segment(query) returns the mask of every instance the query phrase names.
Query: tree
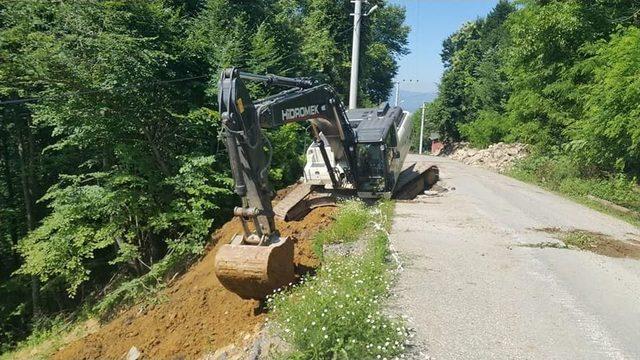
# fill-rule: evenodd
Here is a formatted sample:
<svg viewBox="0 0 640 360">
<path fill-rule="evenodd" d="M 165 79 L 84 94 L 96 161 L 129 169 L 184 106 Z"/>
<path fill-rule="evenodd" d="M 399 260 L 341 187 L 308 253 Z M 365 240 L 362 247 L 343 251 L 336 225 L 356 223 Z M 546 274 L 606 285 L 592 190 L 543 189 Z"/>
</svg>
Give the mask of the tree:
<svg viewBox="0 0 640 360">
<path fill-rule="evenodd" d="M 124 299 L 138 276 L 160 277 L 173 266 L 200 254 L 211 230 L 230 217 L 234 202 L 227 156 L 219 139 L 220 128 L 216 94 L 218 77 L 223 67 L 236 66 L 252 72 L 314 77 L 334 85 L 342 94 L 346 94 L 351 46 L 350 3 L 326 0 L 191 0 L 24 2 L 0 0 L 0 101 L 31 98 L 36 100 L 0 105 L 0 299 L 0 349 L 25 337 L 38 319 L 32 318 L 39 301 L 43 316 L 75 309 L 78 305 L 92 301 L 107 288 L 121 285 L 113 298 Z M 403 26 L 404 10 L 394 6 L 385 6 L 363 23 L 362 104 L 387 98 L 400 55 L 406 53 L 407 28 Z M 288 185 L 299 178 L 308 137 L 302 124 L 292 124 L 266 134 L 271 140 L 274 166 L 270 174 L 277 187 Z M 255 85 L 250 89 L 256 98 L 282 90 Z M 30 279 L 41 280 L 41 297 L 33 296 L 27 291 Z"/>
<path fill-rule="evenodd" d="M 582 164 L 609 172 L 625 172 L 635 175 L 640 175 L 640 105 L 640 29 L 634 26 L 624 28 L 620 28 L 610 41 L 600 41 L 586 48 L 592 56 L 582 62 L 579 66 L 594 79 L 581 87 L 580 101 L 584 102 L 584 115 L 568 129 L 571 139 L 570 147 L 572 154 L 578 158 Z"/>
<path fill-rule="evenodd" d="M 501 112 L 508 98 L 509 92 L 508 80 L 503 68 L 503 53 L 509 42 L 509 36 L 505 27 L 505 23 L 510 14 L 515 11 L 514 5 L 507 1 L 500 1 L 487 17 L 465 25 L 459 30 L 444 41 L 441 56 L 445 69 L 439 88 L 438 111 L 432 113 L 440 118 L 432 120 L 440 125 L 440 130 L 444 137 L 455 141 L 467 136 L 468 132 L 461 134 L 460 129 L 464 126 L 469 130 L 471 125 L 465 125 L 473 122 L 484 111 Z M 474 132 L 478 134 L 483 132 Z"/>
</svg>

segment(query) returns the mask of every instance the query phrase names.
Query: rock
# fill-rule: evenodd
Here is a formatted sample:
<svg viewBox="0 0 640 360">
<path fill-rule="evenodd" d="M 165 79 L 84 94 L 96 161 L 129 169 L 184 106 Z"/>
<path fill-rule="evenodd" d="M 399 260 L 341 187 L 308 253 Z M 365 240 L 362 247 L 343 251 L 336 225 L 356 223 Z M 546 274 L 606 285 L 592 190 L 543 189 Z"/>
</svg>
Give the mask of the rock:
<svg viewBox="0 0 640 360">
<path fill-rule="evenodd" d="M 230 360 L 232 355 L 234 354 L 236 349 L 234 344 L 231 344 L 226 346 L 215 351 L 214 355 L 208 356 L 205 358 L 208 360 Z"/>
<path fill-rule="evenodd" d="M 142 353 L 137 349 L 138 348 L 134 346 L 130 348 L 126 356 L 126 359 L 129 360 L 137 360 L 141 358 L 142 357 Z"/>
<path fill-rule="evenodd" d="M 470 147 L 468 143 L 458 143 L 449 145 L 447 153 L 450 158 L 457 160 L 467 165 L 480 166 L 491 169 L 495 171 L 502 172 L 511 168 L 514 163 L 527 155 L 527 149 L 525 145 L 516 143 L 509 144 L 502 142 L 490 145 L 487 149 L 474 149 Z"/>
</svg>

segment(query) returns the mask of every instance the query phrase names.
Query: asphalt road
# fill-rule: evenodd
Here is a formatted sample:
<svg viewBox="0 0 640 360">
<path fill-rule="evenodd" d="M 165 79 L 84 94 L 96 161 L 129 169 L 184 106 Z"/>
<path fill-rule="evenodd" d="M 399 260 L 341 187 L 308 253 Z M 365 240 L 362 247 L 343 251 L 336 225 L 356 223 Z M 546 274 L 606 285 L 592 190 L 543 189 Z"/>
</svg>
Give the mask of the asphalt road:
<svg viewBox="0 0 640 360">
<path fill-rule="evenodd" d="M 443 185 L 456 188 L 437 197 L 426 197 L 397 204 L 391 236 L 392 249 L 398 253 L 403 267 L 394 291 L 393 311 L 408 317 L 409 325 L 416 329 L 414 358 L 453 359 L 640 359 L 640 261 L 608 257 L 585 251 L 550 248 L 534 248 L 521 245 L 556 241 L 550 234 L 537 230 L 543 228 L 582 229 L 607 234 L 619 239 L 640 239 L 640 229 L 536 187 L 486 170 L 470 167 L 448 159 L 411 155 L 408 161 L 428 161 L 439 165 Z"/>
</svg>

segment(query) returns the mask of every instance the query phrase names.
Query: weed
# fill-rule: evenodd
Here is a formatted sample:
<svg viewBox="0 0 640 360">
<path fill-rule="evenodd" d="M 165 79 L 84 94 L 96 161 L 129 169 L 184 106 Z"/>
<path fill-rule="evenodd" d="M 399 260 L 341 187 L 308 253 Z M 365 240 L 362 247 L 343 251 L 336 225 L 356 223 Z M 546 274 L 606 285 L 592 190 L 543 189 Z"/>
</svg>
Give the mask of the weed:
<svg viewBox="0 0 640 360">
<path fill-rule="evenodd" d="M 640 194 L 638 190 L 637 179 L 628 177 L 622 174 L 618 174 L 614 176 L 594 177 L 595 175 L 587 170 L 579 168 L 569 157 L 563 155 L 549 156 L 535 153 L 517 163 L 508 174 L 517 179 L 538 185 L 547 189 L 564 195 L 574 200 L 597 210 L 620 218 L 636 226 L 640 226 Z M 631 210 L 630 212 L 622 212 L 610 207 L 605 206 L 589 197 L 591 195 Z"/>
<path fill-rule="evenodd" d="M 372 227 L 367 250 L 363 256 L 358 258 L 335 257 L 327 259 L 315 277 L 306 277 L 297 285 L 287 292 L 276 294 L 267 300 L 272 311 L 272 319 L 277 325 L 279 333 L 294 349 L 285 356 L 291 359 L 389 359 L 402 353 L 407 331 L 402 323 L 388 317 L 383 311 L 384 300 L 388 295 L 391 280 L 387 270 L 388 239 L 387 234 L 393 203 L 384 202 L 373 208 L 366 208 L 361 202 L 351 202 L 344 205 L 337 218 L 338 230 L 330 229 L 326 239 L 337 240 L 333 236 L 343 230 L 344 224 L 357 224 L 359 232 L 349 232 L 351 241 L 361 236 L 367 224 Z"/>
<path fill-rule="evenodd" d="M 362 201 L 357 200 L 353 200 L 342 203 L 335 220 L 328 228 L 323 231 L 319 232 L 314 236 L 313 243 L 313 249 L 315 254 L 321 259 L 323 255 L 323 244 L 342 243 L 355 242 L 365 229 L 368 223 L 371 221 L 372 213 Z"/>
<path fill-rule="evenodd" d="M 550 248 L 567 249 L 568 247 L 566 244 L 558 242 L 542 242 L 538 243 L 530 243 L 518 245 L 521 247 L 540 248 L 540 249 L 545 248 Z"/>
<path fill-rule="evenodd" d="M 527 247 L 572 249 L 577 249 L 589 251 L 602 255 L 617 258 L 628 258 L 640 260 L 640 243 L 632 240 L 625 241 L 619 240 L 605 234 L 577 229 L 566 231 L 556 228 L 545 228 L 536 230 L 549 233 L 563 242 L 562 243 L 550 242 L 546 242 L 534 244 L 526 244 L 521 246 Z"/>
</svg>

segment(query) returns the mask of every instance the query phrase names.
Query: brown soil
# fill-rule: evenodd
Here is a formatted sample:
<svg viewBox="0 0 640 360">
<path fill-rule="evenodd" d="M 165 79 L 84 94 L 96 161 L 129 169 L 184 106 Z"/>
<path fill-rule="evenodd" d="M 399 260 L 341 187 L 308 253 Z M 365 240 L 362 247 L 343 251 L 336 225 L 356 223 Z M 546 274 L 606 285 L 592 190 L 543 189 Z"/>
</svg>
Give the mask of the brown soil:
<svg viewBox="0 0 640 360">
<path fill-rule="evenodd" d="M 215 276 L 213 265 L 217 249 L 242 229 L 239 221 L 235 219 L 226 224 L 214 234 L 212 245 L 207 254 L 186 273 L 158 295 L 157 301 L 148 301 L 124 311 L 97 331 L 62 348 L 54 355 L 53 359 L 121 359 L 134 345 L 148 359 L 195 359 L 227 345 L 242 341 L 243 337 L 255 332 L 265 318 L 258 301 L 244 300 L 224 289 Z M 332 221 L 335 209 L 328 207 L 316 208 L 301 221 L 278 222 L 277 226 L 283 236 L 290 236 L 296 239 L 294 260 L 298 271 L 305 271 L 318 266 L 319 261 L 312 252 L 311 237 L 320 229 L 325 227 Z"/>
<path fill-rule="evenodd" d="M 617 239 L 601 233 L 594 232 L 583 230 L 578 230 L 564 231 L 558 228 L 544 228 L 536 230 L 553 234 L 557 236 L 567 246 L 589 251 L 602 255 L 617 258 L 628 258 L 640 260 L 640 244 L 637 240 L 631 239 L 624 241 Z"/>
</svg>

